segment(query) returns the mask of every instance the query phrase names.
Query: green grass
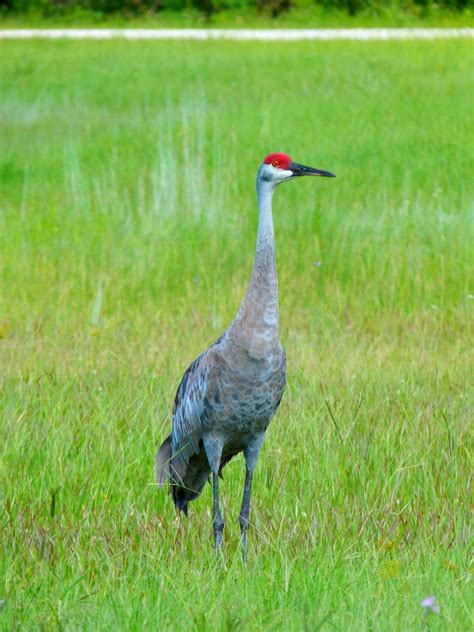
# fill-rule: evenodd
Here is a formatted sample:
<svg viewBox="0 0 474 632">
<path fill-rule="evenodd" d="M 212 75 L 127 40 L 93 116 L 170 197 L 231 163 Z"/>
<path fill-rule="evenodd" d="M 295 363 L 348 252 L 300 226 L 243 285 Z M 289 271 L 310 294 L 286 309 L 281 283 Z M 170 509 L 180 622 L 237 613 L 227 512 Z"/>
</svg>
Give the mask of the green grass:
<svg viewBox="0 0 474 632">
<path fill-rule="evenodd" d="M 0 621 L 4 629 L 118 630 L 469 630 L 472 574 L 468 564 L 472 438 L 473 182 L 472 43 L 460 41 L 445 42 L 285 44 L 70 42 L 2 43 L 0 59 L 1 218 L 0 361 L 2 384 L 2 568 Z M 288 352 L 288 390 L 268 434 L 256 473 L 248 565 L 239 556 L 237 516 L 244 479 L 240 457 L 226 469 L 222 491 L 226 523 L 225 568 L 216 563 L 211 545 L 210 487 L 191 508 L 189 520 L 178 526 L 170 499 L 153 484 L 153 461 L 156 448 L 169 430 L 173 394 L 186 365 L 224 330 L 236 312 L 250 274 L 256 233 L 255 172 L 266 152 L 286 150 L 298 161 L 336 172 L 336 180 L 302 180 L 277 190 L 274 210 L 281 297 L 281 339 Z M 434 593 L 441 613 L 424 616 L 419 600 Z"/>
</svg>

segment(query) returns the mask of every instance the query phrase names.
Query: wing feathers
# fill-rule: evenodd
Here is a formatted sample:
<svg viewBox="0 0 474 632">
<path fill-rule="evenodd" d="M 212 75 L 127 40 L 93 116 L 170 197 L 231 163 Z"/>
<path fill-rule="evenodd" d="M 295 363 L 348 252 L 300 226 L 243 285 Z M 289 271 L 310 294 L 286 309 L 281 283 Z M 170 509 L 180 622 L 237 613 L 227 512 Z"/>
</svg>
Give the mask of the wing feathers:
<svg viewBox="0 0 474 632">
<path fill-rule="evenodd" d="M 170 475 L 171 446 L 171 436 L 168 436 L 163 443 L 160 448 L 156 456 L 155 463 L 155 468 L 156 478 L 159 486 L 163 486 L 168 482 Z"/>
<path fill-rule="evenodd" d="M 172 450 L 171 474 L 177 484 L 182 482 L 191 457 L 200 452 L 203 433 L 203 422 L 208 411 L 209 403 L 208 395 L 211 388 L 210 379 L 214 348 L 221 341 L 222 336 L 207 350 L 203 353 L 189 366 L 182 379 L 176 394 L 173 413 L 172 438 Z"/>
</svg>

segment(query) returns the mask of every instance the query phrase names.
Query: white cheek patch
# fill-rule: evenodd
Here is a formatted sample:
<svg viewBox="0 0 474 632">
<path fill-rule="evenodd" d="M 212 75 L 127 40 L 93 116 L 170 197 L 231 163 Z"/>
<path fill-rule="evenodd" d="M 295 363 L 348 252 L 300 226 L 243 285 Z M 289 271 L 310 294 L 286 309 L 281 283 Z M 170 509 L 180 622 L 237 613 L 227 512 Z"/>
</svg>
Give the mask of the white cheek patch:
<svg viewBox="0 0 474 632">
<path fill-rule="evenodd" d="M 281 181 L 286 180 L 292 177 L 293 173 L 292 171 L 279 168 L 273 167 L 273 165 L 268 165 L 269 168 L 272 174 L 272 179 L 275 181 Z"/>
<path fill-rule="evenodd" d="M 285 170 L 279 169 L 280 174 L 282 174 L 283 178 L 281 179 L 285 179 L 285 180 L 293 176 L 293 172 L 290 170 Z"/>
</svg>

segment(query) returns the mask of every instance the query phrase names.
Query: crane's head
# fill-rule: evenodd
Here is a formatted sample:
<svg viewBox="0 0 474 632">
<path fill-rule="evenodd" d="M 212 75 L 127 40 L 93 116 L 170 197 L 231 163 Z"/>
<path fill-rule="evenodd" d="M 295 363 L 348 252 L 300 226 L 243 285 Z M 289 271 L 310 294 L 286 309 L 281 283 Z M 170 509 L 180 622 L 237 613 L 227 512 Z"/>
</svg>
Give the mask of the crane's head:
<svg viewBox="0 0 474 632">
<path fill-rule="evenodd" d="M 283 153 L 272 153 L 266 157 L 260 167 L 257 178 L 266 182 L 272 183 L 276 185 L 288 180 L 291 180 L 303 176 L 312 176 L 335 177 L 335 175 L 327 171 L 305 166 L 294 162 L 289 156 Z"/>
</svg>

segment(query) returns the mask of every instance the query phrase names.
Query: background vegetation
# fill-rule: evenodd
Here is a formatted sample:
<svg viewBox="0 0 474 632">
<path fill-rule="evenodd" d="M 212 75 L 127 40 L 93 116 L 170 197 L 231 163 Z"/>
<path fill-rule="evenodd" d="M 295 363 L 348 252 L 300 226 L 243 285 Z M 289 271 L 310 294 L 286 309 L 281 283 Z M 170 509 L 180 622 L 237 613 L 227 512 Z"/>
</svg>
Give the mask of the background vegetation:
<svg viewBox="0 0 474 632">
<path fill-rule="evenodd" d="M 473 186 L 472 173 L 472 49 L 469 41 L 259 44 L 115 42 L 5 42 L 0 55 L 0 343 L 2 454 L 0 618 L 3 629 L 244 630 L 469 630 L 472 573 L 469 564 L 472 433 Z M 224 330 L 236 312 L 251 271 L 257 218 L 253 180 L 261 158 L 274 149 L 289 152 L 296 160 L 336 172 L 336 180 L 301 180 L 281 188 L 275 196 L 275 222 L 281 297 L 281 339 L 288 352 L 288 390 L 268 435 L 256 474 L 249 561 L 244 568 L 239 555 L 237 518 L 243 482 L 242 459 L 229 464 L 222 487 L 226 524 L 225 569 L 216 564 L 211 546 L 210 488 L 191 508 L 189 520 L 178 525 L 170 499 L 153 484 L 154 451 L 168 431 L 174 391 L 186 365 Z M 441 612 L 425 615 L 419 601 L 434 593 Z"/>
<path fill-rule="evenodd" d="M 12 19 L 24 18 L 37 23 L 44 19 L 56 21 L 61 20 L 80 22 L 120 21 L 132 19 L 132 24 L 138 20 L 158 23 L 178 20 L 178 24 L 187 23 L 198 24 L 201 19 L 207 22 L 223 22 L 227 25 L 256 22 L 261 24 L 282 15 L 283 24 L 307 26 L 323 25 L 338 25 L 347 21 L 362 20 L 369 24 L 373 21 L 396 25 L 417 22 L 457 22 L 461 16 L 464 21 L 472 18 L 474 0 L 262 0 L 0 0 L 0 17 Z"/>
</svg>

